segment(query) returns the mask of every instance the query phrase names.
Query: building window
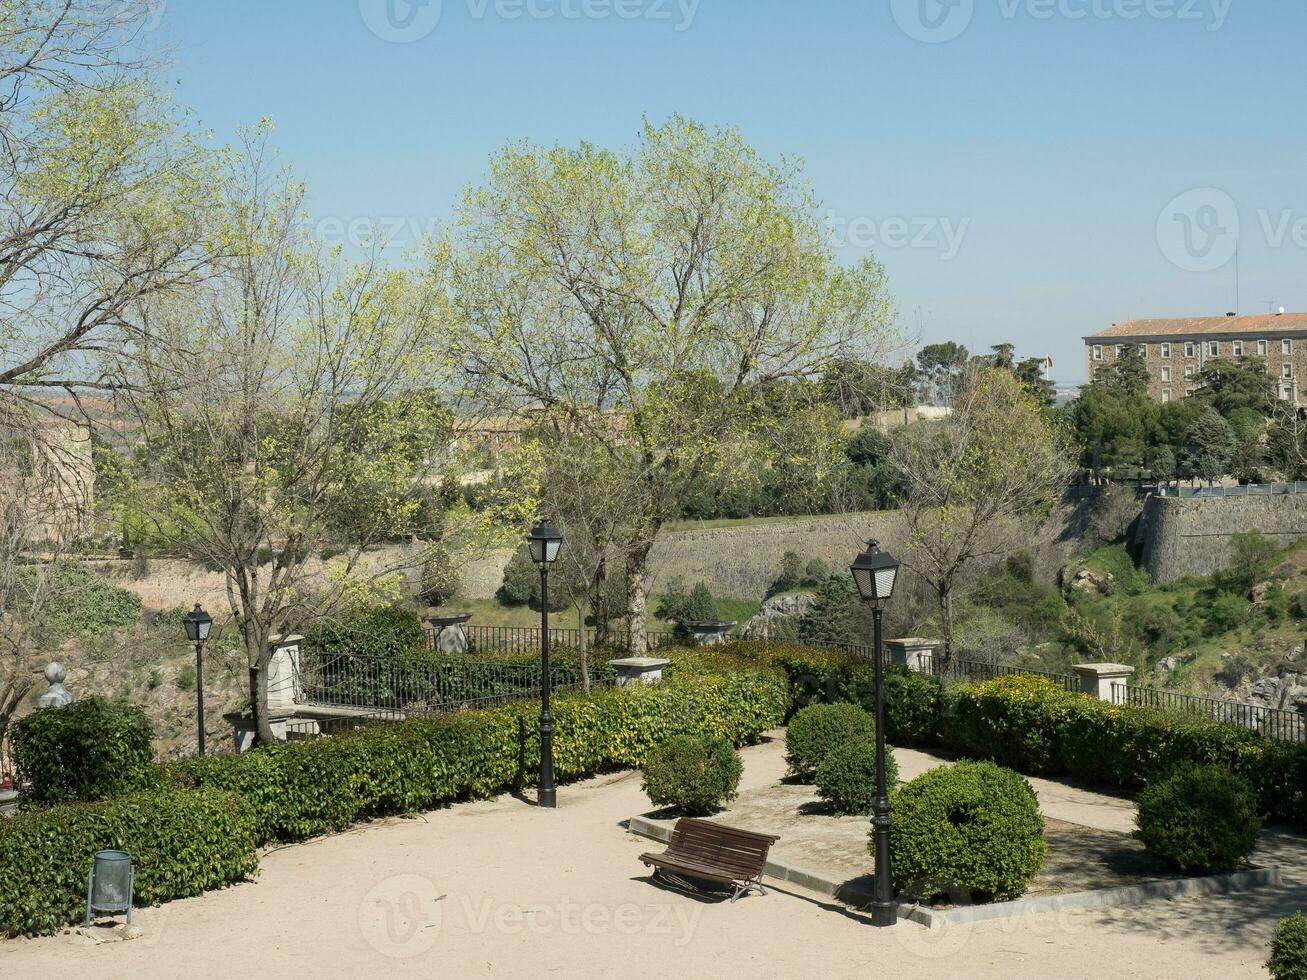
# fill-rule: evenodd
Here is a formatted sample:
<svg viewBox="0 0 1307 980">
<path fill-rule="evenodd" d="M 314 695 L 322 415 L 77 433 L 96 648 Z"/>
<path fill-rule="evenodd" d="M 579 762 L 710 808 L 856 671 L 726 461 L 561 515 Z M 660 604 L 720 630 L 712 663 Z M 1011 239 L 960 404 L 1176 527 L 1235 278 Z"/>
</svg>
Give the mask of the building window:
<svg viewBox="0 0 1307 980">
<path fill-rule="evenodd" d="M 1160 356 L 1165 359 L 1171 357 L 1171 343 L 1163 343 L 1160 345 L 1161 349 Z"/>
<path fill-rule="evenodd" d="M 1193 376 L 1194 372 L 1194 365 L 1190 364 L 1186 364 L 1184 370 L 1184 377 L 1189 378 Z"/>
<path fill-rule="evenodd" d="M 1115 357 L 1119 359 L 1122 355 L 1124 345 L 1118 344 L 1114 346 L 1114 351 Z"/>
<path fill-rule="evenodd" d="M 1148 356 L 1149 345 L 1145 343 L 1138 345 L 1138 349 L 1141 355 L 1146 360 Z"/>
<path fill-rule="evenodd" d="M 1292 363 L 1284 363 L 1282 366 L 1282 378 L 1287 379 L 1292 379 L 1293 375 Z"/>
<path fill-rule="evenodd" d="M 1161 394 L 1163 395 L 1161 399 L 1163 403 L 1169 403 L 1171 400 L 1171 391 L 1168 389 L 1164 389 Z"/>
<path fill-rule="evenodd" d="M 1281 339 L 1281 350 L 1282 354 L 1287 355 L 1292 354 L 1292 340 L 1288 338 Z"/>
<path fill-rule="evenodd" d="M 1243 356 L 1243 342 L 1238 340 L 1232 342 L 1232 352 L 1234 356 Z"/>
<path fill-rule="evenodd" d="M 1196 345 L 1192 342 L 1187 342 L 1185 345 L 1185 357 L 1190 358 L 1196 356 Z"/>
<path fill-rule="evenodd" d="M 1192 387 L 1187 387 L 1185 392 L 1186 397 L 1193 396 L 1195 389 Z"/>
<path fill-rule="evenodd" d="M 1215 357 L 1219 356 L 1219 342 L 1213 341 L 1208 343 L 1208 356 Z"/>
<path fill-rule="evenodd" d="M 1266 356 L 1268 352 L 1268 345 L 1266 340 L 1257 340 L 1257 354 L 1260 356 Z"/>
<path fill-rule="evenodd" d="M 1092 359 L 1096 361 L 1101 361 L 1103 358 L 1103 349 L 1101 345 L 1094 345 L 1092 348 Z"/>
<path fill-rule="evenodd" d="M 1169 382 L 1172 380 L 1171 375 L 1171 369 L 1168 365 L 1161 368 L 1161 380 L 1164 382 Z"/>
</svg>

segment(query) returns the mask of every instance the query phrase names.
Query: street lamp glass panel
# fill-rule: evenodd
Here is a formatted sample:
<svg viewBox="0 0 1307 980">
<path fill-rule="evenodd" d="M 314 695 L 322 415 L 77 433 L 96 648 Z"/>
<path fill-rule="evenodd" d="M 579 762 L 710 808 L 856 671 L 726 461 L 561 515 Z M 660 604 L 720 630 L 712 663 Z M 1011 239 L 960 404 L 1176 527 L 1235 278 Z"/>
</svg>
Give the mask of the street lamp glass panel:
<svg viewBox="0 0 1307 980">
<path fill-rule="evenodd" d="M 552 564 L 558 557 L 563 539 L 560 532 L 545 522 L 541 522 L 532 529 L 529 538 L 529 544 L 532 560 L 538 564 Z"/>
<path fill-rule="evenodd" d="M 868 541 L 867 549 L 856 557 L 851 567 L 851 572 L 860 595 L 865 601 L 881 601 L 890 598 L 893 591 L 899 564 L 890 554 L 880 551 L 877 541 Z"/>
<path fill-rule="evenodd" d="M 193 643 L 206 641 L 209 637 L 213 621 L 211 616 L 202 609 L 201 605 L 197 603 L 192 611 L 184 617 L 183 621 L 188 639 Z"/>
</svg>

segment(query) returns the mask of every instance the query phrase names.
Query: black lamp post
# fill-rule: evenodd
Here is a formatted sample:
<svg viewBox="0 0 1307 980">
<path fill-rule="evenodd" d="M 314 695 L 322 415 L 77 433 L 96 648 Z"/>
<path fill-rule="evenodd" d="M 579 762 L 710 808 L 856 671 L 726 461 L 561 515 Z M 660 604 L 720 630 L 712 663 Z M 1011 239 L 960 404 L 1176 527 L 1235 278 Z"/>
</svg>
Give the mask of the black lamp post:
<svg viewBox="0 0 1307 980">
<path fill-rule="evenodd" d="M 554 722 L 550 709 L 551 677 L 548 613 L 548 568 L 557 559 L 563 540 L 561 533 L 544 521 L 535 524 L 529 535 L 530 555 L 541 571 L 541 713 L 539 717 L 539 729 L 541 750 L 538 806 L 552 808 L 556 807 L 556 791 L 553 768 L 552 745 Z"/>
<path fill-rule="evenodd" d="M 876 766 L 876 797 L 873 807 L 872 821 L 875 839 L 875 873 L 873 909 L 873 924 L 877 926 L 892 926 L 898 920 L 891 874 L 890 835 L 891 820 L 885 764 L 884 703 L 882 637 L 882 606 L 892 595 L 899 564 L 890 554 L 880 551 L 876 540 L 870 540 L 866 550 L 855 557 L 851 571 L 862 599 L 872 603 L 874 626 L 874 653 Z"/>
<path fill-rule="evenodd" d="M 193 610 L 184 617 L 183 621 L 188 639 L 195 645 L 198 752 L 200 756 L 205 756 L 204 690 L 203 667 L 203 644 L 209 637 L 213 621 L 212 617 L 204 611 L 200 604 L 196 603 Z"/>
</svg>

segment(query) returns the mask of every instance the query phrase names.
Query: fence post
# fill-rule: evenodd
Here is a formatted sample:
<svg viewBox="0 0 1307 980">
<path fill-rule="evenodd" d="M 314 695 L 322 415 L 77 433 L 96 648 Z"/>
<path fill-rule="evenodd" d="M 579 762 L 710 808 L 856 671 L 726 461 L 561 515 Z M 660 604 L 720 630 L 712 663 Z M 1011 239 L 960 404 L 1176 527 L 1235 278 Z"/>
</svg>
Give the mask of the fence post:
<svg viewBox="0 0 1307 980">
<path fill-rule="evenodd" d="M 1135 668 L 1128 665 L 1113 663 L 1095 663 L 1089 664 L 1072 665 L 1078 680 L 1081 693 L 1109 702 L 1114 700 L 1112 688 L 1114 684 L 1126 685 Z"/>
</svg>

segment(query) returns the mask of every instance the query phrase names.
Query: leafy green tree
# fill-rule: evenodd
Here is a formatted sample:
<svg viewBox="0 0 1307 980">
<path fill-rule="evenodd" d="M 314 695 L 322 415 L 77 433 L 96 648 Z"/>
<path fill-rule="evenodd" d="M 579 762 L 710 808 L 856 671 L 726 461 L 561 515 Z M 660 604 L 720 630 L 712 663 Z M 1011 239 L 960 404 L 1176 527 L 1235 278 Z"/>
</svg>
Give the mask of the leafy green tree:
<svg viewBox="0 0 1307 980">
<path fill-rule="evenodd" d="M 968 570 L 977 563 L 1001 558 L 1025 545 L 1069 480 L 1072 464 L 1067 438 L 1010 372 L 989 368 L 974 375 L 948 419 L 905 427 L 894 442 L 895 458 L 908 488 L 901 511 L 908 529 L 908 552 L 904 560 L 934 592 L 938 602 L 945 663 L 951 658 L 954 646 L 954 600 Z"/>
<path fill-rule="evenodd" d="M 1149 372 L 1142 350 L 1137 344 L 1122 345 L 1121 353 L 1115 361 L 1104 364 L 1098 368 L 1093 379 L 1094 383 L 1102 385 L 1115 394 L 1147 395 L 1149 383 Z"/>
<path fill-rule="evenodd" d="M 849 438 L 844 450 L 850 465 L 846 472 L 844 481 L 848 510 L 865 510 L 888 509 L 896 505 L 904 490 L 902 478 L 893 461 L 889 437 L 872 427 L 864 425 Z"/>
<path fill-rule="evenodd" d="M 1154 440 L 1155 423 L 1159 410 L 1158 405 L 1145 394 L 1111 384 L 1096 382 L 1085 387 L 1079 397 L 1068 406 L 1066 415 L 1082 449 L 1082 464 L 1097 471 L 1105 466 L 1142 465 Z"/>
<path fill-rule="evenodd" d="M 1169 446 L 1163 446 L 1153 451 L 1150 462 L 1150 468 L 1154 476 L 1158 480 L 1168 484 L 1177 477 L 1177 461 L 1174 453 Z"/>
<path fill-rule="evenodd" d="M 769 386 L 814 377 L 839 358 L 876 359 L 888 335 L 891 311 L 882 267 L 869 259 L 850 269 L 835 263 L 813 198 L 793 164 L 769 164 L 732 129 L 715 131 L 678 116 L 660 126 L 646 125 L 635 150 L 610 151 L 585 143 L 575 149 L 510 145 L 494 159 L 488 181 L 466 194 L 452 241 L 432 246 L 429 266 L 435 279 L 451 269 L 453 317 L 439 336 L 450 360 L 465 369 L 470 397 L 510 411 L 539 410 L 564 430 L 589 440 L 633 489 L 634 518 L 619 545 L 626 566 L 633 655 L 644 652 L 648 556 L 665 522 L 677 516 L 688 490 L 706 473 L 730 471 L 733 447 L 745 440 L 779 458 L 775 437 L 799 430 L 806 441 L 784 448 L 788 463 L 816 479 L 839 464 L 838 440 L 811 441 L 809 427 L 793 428 L 767 411 Z M 797 396 L 816 398 L 820 392 L 795 384 Z"/>
<path fill-rule="evenodd" d="M 1211 407 L 1228 419 L 1238 409 L 1248 409 L 1263 419 L 1270 415 L 1275 404 L 1275 385 L 1267 373 L 1265 361 L 1261 358 L 1243 356 L 1236 358 L 1217 358 L 1206 362 L 1198 374 L 1201 384 L 1191 397 Z"/>
<path fill-rule="evenodd" d="M 1052 382 L 1045 377 L 1044 371 L 1045 359 L 1040 357 L 1022 359 L 1014 368 L 1014 373 L 1021 382 L 1029 395 L 1044 408 L 1052 408 L 1055 402 L 1055 389 Z"/>
<path fill-rule="evenodd" d="M 1252 484 L 1266 482 L 1266 462 L 1264 449 L 1257 441 L 1238 441 L 1232 453 L 1228 465 L 1229 474 L 1242 484 Z"/>
<path fill-rule="evenodd" d="M 924 397 L 931 403 L 946 405 L 951 403 L 964 375 L 969 356 L 966 346 L 950 341 L 925 346 L 917 353 L 918 375 Z"/>
<path fill-rule="evenodd" d="M 1192 421 L 1186 434 L 1185 447 L 1187 455 L 1197 474 L 1209 481 L 1214 481 L 1225 473 L 1235 447 L 1234 434 L 1228 422 L 1209 405 L 1202 405 Z"/>
<path fill-rule="evenodd" d="M 818 590 L 813 604 L 801 615 L 798 626 L 799 638 L 804 641 L 849 644 L 863 644 L 869 635 L 866 628 L 868 613 L 864 608 L 850 574 L 843 573 L 830 576 Z"/>
</svg>

